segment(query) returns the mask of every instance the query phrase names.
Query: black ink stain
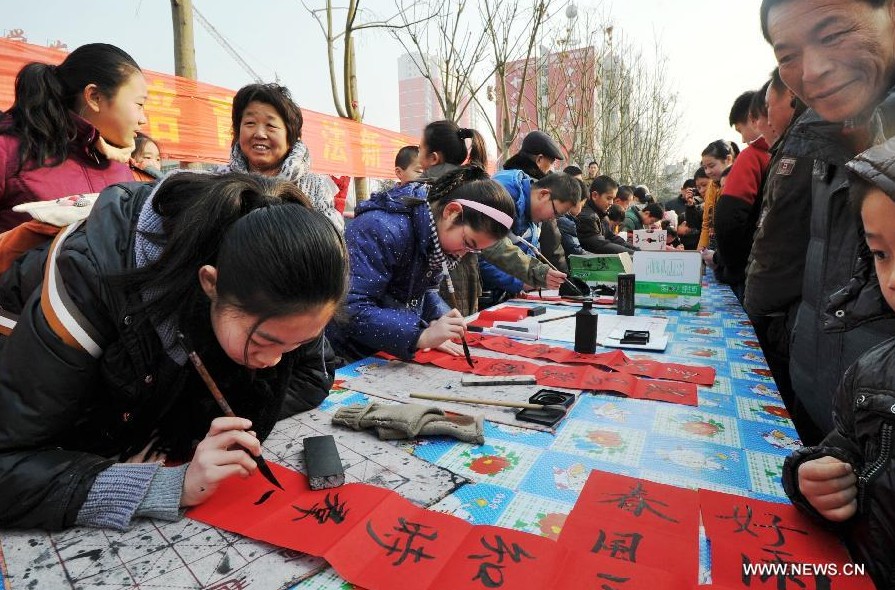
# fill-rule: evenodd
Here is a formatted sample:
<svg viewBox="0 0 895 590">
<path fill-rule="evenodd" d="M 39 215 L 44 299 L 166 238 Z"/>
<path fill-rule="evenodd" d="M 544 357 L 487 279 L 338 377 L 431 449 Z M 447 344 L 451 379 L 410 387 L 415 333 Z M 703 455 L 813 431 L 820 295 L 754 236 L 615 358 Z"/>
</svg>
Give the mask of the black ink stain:
<svg viewBox="0 0 895 590">
<path fill-rule="evenodd" d="M 272 489 L 262 494 L 260 498 L 255 502 L 254 501 L 254 505 L 260 505 L 267 501 L 274 492 L 275 490 Z"/>
<path fill-rule="evenodd" d="M 217 574 L 226 574 L 232 571 L 232 567 L 231 567 L 229 559 L 229 555 L 225 554 L 222 560 L 216 569 Z"/>
<path fill-rule="evenodd" d="M 102 549 L 96 549 L 80 553 L 67 559 L 71 560 L 78 559 L 86 557 L 93 561 L 97 561 L 101 557 L 102 553 Z"/>
</svg>

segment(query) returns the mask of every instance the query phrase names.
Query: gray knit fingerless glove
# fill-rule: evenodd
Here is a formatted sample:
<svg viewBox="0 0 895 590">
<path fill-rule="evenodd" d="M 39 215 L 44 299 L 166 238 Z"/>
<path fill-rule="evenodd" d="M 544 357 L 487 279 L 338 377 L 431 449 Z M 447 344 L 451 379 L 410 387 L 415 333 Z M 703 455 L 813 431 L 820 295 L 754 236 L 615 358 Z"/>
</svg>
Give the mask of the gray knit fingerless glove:
<svg viewBox="0 0 895 590">
<path fill-rule="evenodd" d="M 380 439 L 389 440 L 412 438 L 419 436 L 449 436 L 465 442 L 484 444 L 483 427 L 483 419 L 479 416 L 452 415 L 448 416 L 439 408 L 414 404 L 385 404 L 371 403 L 366 405 L 356 404 L 340 408 L 333 417 L 333 423 L 350 427 L 356 430 L 375 428 Z"/>
</svg>

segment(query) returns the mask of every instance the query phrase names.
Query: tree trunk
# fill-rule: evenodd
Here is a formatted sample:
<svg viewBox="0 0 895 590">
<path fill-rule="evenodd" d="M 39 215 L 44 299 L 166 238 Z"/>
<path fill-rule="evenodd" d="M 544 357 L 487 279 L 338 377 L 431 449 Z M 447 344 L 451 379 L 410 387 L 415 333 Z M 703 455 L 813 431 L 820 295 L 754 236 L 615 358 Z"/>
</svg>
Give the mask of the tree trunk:
<svg viewBox="0 0 895 590">
<path fill-rule="evenodd" d="M 193 15 L 192 0 L 171 0 L 172 19 L 174 39 L 175 75 L 193 80 L 197 80 L 197 71 L 195 55 L 193 27 Z M 181 161 L 181 167 L 189 169 L 202 169 L 201 164 L 196 162 Z"/>
<path fill-rule="evenodd" d="M 362 116 L 357 99 L 358 95 L 354 40 L 353 36 L 346 36 L 346 43 L 345 75 L 346 81 L 346 109 L 351 119 L 361 123 Z M 369 195 L 368 184 L 368 179 L 361 177 L 354 177 L 355 189 L 355 195 L 356 203 L 359 203 L 367 199 Z"/>
</svg>

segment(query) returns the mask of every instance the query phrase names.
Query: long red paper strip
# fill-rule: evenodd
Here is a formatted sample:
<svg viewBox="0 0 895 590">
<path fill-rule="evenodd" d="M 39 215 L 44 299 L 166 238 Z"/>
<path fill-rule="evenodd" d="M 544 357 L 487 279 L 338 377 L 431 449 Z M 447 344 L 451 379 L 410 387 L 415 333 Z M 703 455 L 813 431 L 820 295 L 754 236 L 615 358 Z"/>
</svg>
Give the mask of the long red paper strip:
<svg viewBox="0 0 895 590">
<path fill-rule="evenodd" d="M 544 344 L 527 344 L 506 337 L 467 333 L 467 341 L 469 345 L 527 358 L 536 358 L 560 363 L 593 365 L 608 367 L 616 371 L 659 379 L 671 380 L 706 386 L 714 385 L 716 370 L 711 367 L 666 363 L 645 359 L 632 360 L 620 350 L 605 353 L 587 354 L 578 353 L 568 349 Z"/>
<path fill-rule="evenodd" d="M 767 502 L 708 490 L 699 490 L 699 500 L 706 533 L 711 545 L 713 582 L 732 588 L 780 588 L 781 582 L 787 588 L 803 588 L 807 590 L 830 590 L 873 589 L 873 584 L 867 576 L 847 575 L 851 570 L 844 566 L 851 561 L 843 545 L 830 533 L 821 529 L 792 505 Z M 802 564 L 812 564 L 817 567 L 806 568 L 802 569 Z M 761 572 L 758 567 L 767 568 Z"/>
<path fill-rule="evenodd" d="M 492 588 L 527 590 L 610 587 L 623 581 L 625 590 L 654 590 L 657 583 L 672 590 L 684 590 L 689 586 L 671 573 L 639 567 L 564 547 L 545 537 L 493 526 L 474 526 L 461 519 L 415 506 L 394 492 L 365 484 L 348 484 L 332 490 L 310 491 L 304 475 L 270 462 L 270 466 L 286 491 L 277 490 L 257 473 L 247 479 L 231 478 L 225 481 L 210 500 L 188 512 L 190 518 L 255 539 L 325 558 L 344 579 L 370 590 L 406 587 L 430 590 L 454 590 Z"/>
<path fill-rule="evenodd" d="M 712 578 L 716 588 L 803 588 L 807 590 L 847 590 L 873 588 L 868 577 L 846 575 L 847 555 L 832 535 L 820 530 L 792 507 L 703 490 L 699 492 L 593 470 L 557 541 L 511 529 L 471 524 L 458 518 L 417 507 L 392 491 L 365 484 L 348 484 L 332 490 L 311 491 L 304 475 L 276 464 L 269 464 L 286 491 L 276 490 L 258 473 L 245 480 L 229 478 L 209 501 L 188 511 L 189 517 L 242 535 L 325 558 L 344 579 L 370 590 L 411 587 L 428 590 L 510 588 L 517 590 L 553 590 L 583 588 L 622 590 L 684 590 L 694 587 L 699 558 L 697 525 L 700 512 L 712 549 Z M 747 564 L 809 564 L 838 569 L 839 575 L 805 575 L 791 571 L 777 575 L 746 571 Z"/>
<path fill-rule="evenodd" d="M 540 365 L 526 361 L 472 356 L 474 367 L 470 368 L 464 357 L 435 350 L 417 352 L 413 361 L 422 364 L 431 364 L 445 369 L 485 376 L 533 375 L 540 386 L 614 392 L 636 399 L 654 400 L 691 406 L 698 406 L 697 385 L 671 381 L 642 379 L 626 373 L 605 371 L 589 365 Z M 389 355 L 379 353 L 383 358 L 396 358 Z"/>
</svg>

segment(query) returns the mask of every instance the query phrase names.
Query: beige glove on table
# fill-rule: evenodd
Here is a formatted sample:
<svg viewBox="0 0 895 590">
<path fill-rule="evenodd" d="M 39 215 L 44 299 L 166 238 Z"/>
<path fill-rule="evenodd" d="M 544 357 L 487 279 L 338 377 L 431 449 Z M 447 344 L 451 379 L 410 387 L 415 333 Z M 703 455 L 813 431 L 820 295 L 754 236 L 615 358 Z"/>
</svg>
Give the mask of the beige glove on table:
<svg viewBox="0 0 895 590">
<path fill-rule="evenodd" d="M 455 415 L 446 415 L 443 410 L 435 407 L 416 404 L 386 404 L 370 403 L 349 405 L 339 409 L 333 417 L 333 424 L 348 426 L 356 430 L 361 430 L 375 427 L 381 440 L 390 440 L 412 438 L 419 436 L 449 436 L 465 442 L 484 445 L 483 426 L 483 418 L 479 416 Z"/>
</svg>

